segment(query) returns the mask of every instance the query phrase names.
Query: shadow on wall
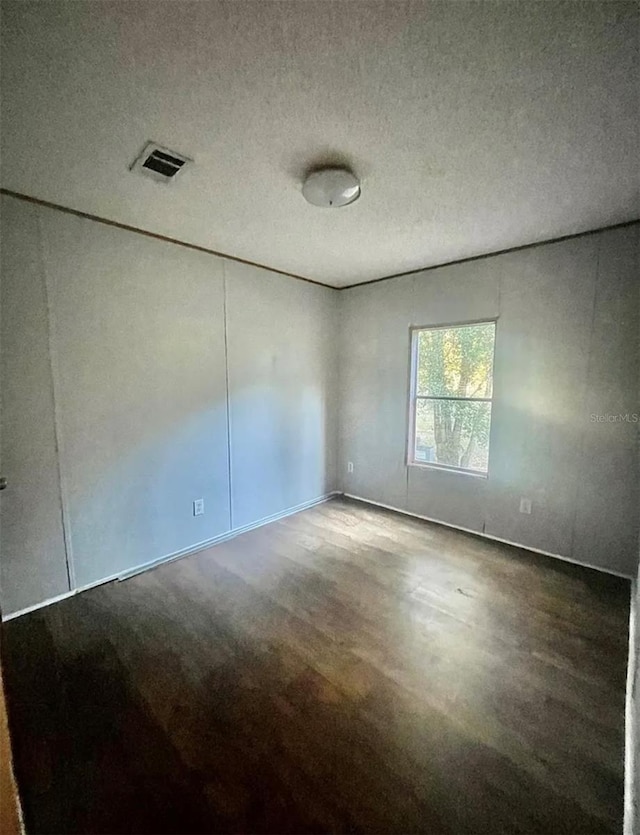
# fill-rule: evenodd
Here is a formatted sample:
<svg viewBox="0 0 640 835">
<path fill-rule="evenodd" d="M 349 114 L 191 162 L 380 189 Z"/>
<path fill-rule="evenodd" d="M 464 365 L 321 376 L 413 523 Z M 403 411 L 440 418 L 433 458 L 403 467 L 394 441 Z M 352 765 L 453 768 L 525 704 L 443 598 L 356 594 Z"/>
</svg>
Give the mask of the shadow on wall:
<svg viewBox="0 0 640 835">
<path fill-rule="evenodd" d="M 85 426 L 82 439 L 65 439 L 65 455 L 75 462 L 68 492 L 71 543 L 78 587 L 180 551 L 219 536 L 231 529 L 226 403 L 201 403 L 201 411 L 177 414 L 173 409 L 170 422 L 162 412 L 146 423 L 126 422 L 130 404 L 119 398 L 111 415 L 104 415 L 101 426 Z M 327 405 L 317 388 L 298 389 L 292 382 L 285 391 L 262 387 L 243 392 L 232 404 L 231 444 L 233 527 L 246 525 L 324 495 L 327 490 L 328 424 Z M 194 517 L 192 501 L 203 498 L 205 515 Z M 111 426 L 124 427 L 117 438 L 110 431 Z"/>
<path fill-rule="evenodd" d="M 276 390 L 264 387 L 245 389 L 233 398 L 231 416 L 232 460 L 232 486 L 234 506 L 234 524 L 243 525 L 322 495 L 327 491 L 328 415 L 322 392 L 314 387 L 298 388 L 292 380 L 285 386 Z"/>
<path fill-rule="evenodd" d="M 635 451 L 638 418 L 632 413 L 611 414 L 611 420 L 600 420 L 608 416 L 590 413 L 587 406 L 558 408 L 555 413 L 539 399 L 531 402 L 529 410 L 502 402 L 497 391 L 494 407 L 491 440 L 486 532 L 526 545 L 591 563 L 601 562 L 605 554 L 611 569 L 625 573 L 631 572 L 638 539 L 638 526 L 629 523 L 636 517 L 637 492 L 616 490 L 618 484 L 635 485 Z M 519 501 L 522 496 L 532 499 L 532 515 L 519 513 Z"/>
</svg>

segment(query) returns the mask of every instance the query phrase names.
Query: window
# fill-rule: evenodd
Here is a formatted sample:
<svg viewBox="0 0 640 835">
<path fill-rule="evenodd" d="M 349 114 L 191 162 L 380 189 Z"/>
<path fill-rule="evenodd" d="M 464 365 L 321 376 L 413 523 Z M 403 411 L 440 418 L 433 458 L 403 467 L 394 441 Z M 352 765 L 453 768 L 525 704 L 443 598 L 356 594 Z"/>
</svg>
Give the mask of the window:
<svg viewBox="0 0 640 835">
<path fill-rule="evenodd" d="M 495 321 L 467 325 L 412 329 L 411 398 L 408 463 L 484 474 L 488 472 L 489 443 L 492 401 Z"/>
</svg>

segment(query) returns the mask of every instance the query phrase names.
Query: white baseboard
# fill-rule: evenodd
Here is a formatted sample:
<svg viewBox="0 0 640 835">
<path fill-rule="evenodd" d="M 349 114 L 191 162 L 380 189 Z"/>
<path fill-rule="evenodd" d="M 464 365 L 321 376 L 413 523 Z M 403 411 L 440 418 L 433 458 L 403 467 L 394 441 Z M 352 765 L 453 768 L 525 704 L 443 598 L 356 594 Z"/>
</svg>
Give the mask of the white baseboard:
<svg viewBox="0 0 640 835">
<path fill-rule="evenodd" d="M 327 501 L 335 496 L 342 495 L 370 505 L 380 507 L 408 516 L 444 526 L 490 540 L 502 543 L 616 576 L 631 579 L 630 575 L 575 560 L 571 558 L 538 549 L 519 543 L 415 513 L 370 499 L 336 490 L 309 501 L 224 533 L 218 536 L 195 544 L 139 565 L 127 571 L 114 574 L 87 585 L 78 588 L 17 611 L 4 615 L 2 620 L 7 621 L 32 612 L 93 588 L 114 581 L 122 581 L 155 567 L 201 551 L 216 544 L 229 540 L 243 533 L 286 517 Z"/>
<path fill-rule="evenodd" d="M 337 495 L 342 495 L 341 491 L 332 491 L 319 497 L 263 518 L 241 527 L 226 532 L 218 536 L 194 544 L 179 550 L 139 565 L 131 569 L 108 576 L 97 581 L 48 599 L 39 603 L 3 616 L 1 621 L 5 622 L 37 610 L 104 584 L 115 581 L 123 581 L 158 566 L 204 550 L 212 546 L 229 540 L 241 534 L 302 511 L 327 501 Z"/>
<path fill-rule="evenodd" d="M 632 575 L 584 562 L 562 555 L 538 549 L 534 547 L 495 536 L 479 531 L 450 523 L 427 516 L 414 513 L 403 509 L 349 493 L 341 493 L 346 497 L 368 504 L 386 509 L 411 517 L 441 525 L 493 541 L 498 542 L 539 554 L 557 559 L 604 573 L 626 579 L 633 580 Z"/>
<path fill-rule="evenodd" d="M 15 618 L 21 616 L 66 599 L 75 595 L 78 591 L 72 590 L 47 599 L 41 602 L 19 610 L 10 613 L 2 616 L 2 622 L 5 622 Z"/>
<path fill-rule="evenodd" d="M 302 511 L 327 501 L 335 495 L 340 495 L 340 491 L 333 491 L 320 497 L 287 509 L 287 510 L 265 517 L 241 527 L 231 530 L 217 536 L 164 556 L 119 574 L 110 579 L 124 580 L 162 564 L 199 552 L 215 545 L 232 539 L 241 534 Z"/>
<path fill-rule="evenodd" d="M 640 791 L 638 787 L 640 764 L 640 727 L 638 727 L 637 716 L 640 709 L 640 693 L 638 689 L 640 674 L 638 667 L 638 655 L 640 651 L 640 624 L 638 606 L 638 580 L 632 580 L 629 628 L 629 648 L 626 691 L 625 716 L 625 753 L 624 820 L 623 835 L 638 835 L 635 825 L 640 818 Z"/>
</svg>

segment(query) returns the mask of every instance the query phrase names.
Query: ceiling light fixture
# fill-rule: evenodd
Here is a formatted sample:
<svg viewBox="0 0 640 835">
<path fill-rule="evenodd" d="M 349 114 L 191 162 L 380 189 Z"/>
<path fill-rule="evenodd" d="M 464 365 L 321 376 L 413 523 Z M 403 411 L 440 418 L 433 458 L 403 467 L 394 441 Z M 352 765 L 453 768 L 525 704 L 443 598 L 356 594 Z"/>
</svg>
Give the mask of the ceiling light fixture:
<svg viewBox="0 0 640 835">
<path fill-rule="evenodd" d="M 348 205 L 359 198 L 361 191 L 359 181 L 351 171 L 343 168 L 325 168 L 310 173 L 303 184 L 302 191 L 304 197 L 312 205 L 328 208 L 336 208 Z"/>
</svg>

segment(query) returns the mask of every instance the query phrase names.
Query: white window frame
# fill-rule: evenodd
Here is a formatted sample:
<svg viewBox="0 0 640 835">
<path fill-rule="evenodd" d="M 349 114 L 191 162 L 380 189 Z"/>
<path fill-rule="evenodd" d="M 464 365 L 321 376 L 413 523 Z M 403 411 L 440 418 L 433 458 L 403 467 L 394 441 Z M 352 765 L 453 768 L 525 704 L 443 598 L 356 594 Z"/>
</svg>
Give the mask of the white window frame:
<svg viewBox="0 0 640 835">
<path fill-rule="evenodd" d="M 487 471 L 468 469 L 440 463 L 416 461 L 415 454 L 416 408 L 417 400 L 441 400 L 473 402 L 487 402 L 491 404 L 491 422 L 493 418 L 493 406 L 495 391 L 493 375 L 495 366 L 495 350 L 497 335 L 497 319 L 483 319 L 471 321 L 432 325 L 411 326 L 409 330 L 410 342 L 409 373 L 409 408 L 407 446 L 407 466 L 451 472 L 478 478 L 488 478 L 490 467 L 491 445 L 491 438 L 489 444 L 489 459 L 487 463 Z M 432 396 L 417 395 L 418 347 L 418 337 L 422 331 L 447 330 L 488 324 L 494 324 L 494 335 L 492 367 L 492 397 L 476 397 Z"/>
</svg>

